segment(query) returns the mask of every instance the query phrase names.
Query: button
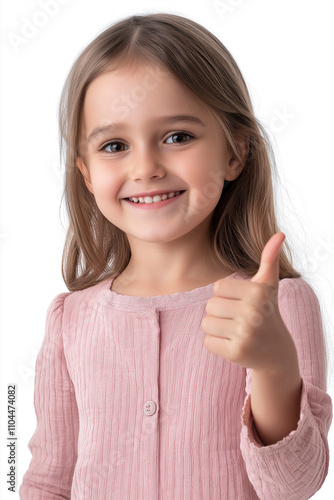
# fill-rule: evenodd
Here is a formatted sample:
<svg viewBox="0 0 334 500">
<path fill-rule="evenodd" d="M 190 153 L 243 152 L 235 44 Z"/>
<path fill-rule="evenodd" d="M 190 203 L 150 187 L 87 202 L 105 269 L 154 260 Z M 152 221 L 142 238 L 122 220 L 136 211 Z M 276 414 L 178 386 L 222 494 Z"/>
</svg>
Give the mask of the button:
<svg viewBox="0 0 334 500">
<path fill-rule="evenodd" d="M 151 401 L 147 401 L 144 405 L 144 413 L 147 415 L 153 415 L 156 411 L 156 405 L 155 403 Z"/>
</svg>

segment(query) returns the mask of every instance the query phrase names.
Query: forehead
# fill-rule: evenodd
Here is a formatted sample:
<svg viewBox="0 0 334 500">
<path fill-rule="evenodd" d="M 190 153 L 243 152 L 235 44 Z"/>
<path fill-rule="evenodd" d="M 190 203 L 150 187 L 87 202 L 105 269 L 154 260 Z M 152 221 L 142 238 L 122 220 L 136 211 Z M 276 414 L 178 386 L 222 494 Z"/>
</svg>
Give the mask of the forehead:
<svg viewBox="0 0 334 500">
<path fill-rule="evenodd" d="M 91 82 L 86 92 L 83 110 L 84 123 L 87 135 L 95 126 L 102 126 L 106 123 L 122 121 L 132 126 L 136 123 L 143 125 L 151 121 L 153 117 L 169 114 L 195 114 L 208 123 L 214 121 L 213 114 L 203 102 L 181 82 L 167 70 L 152 64 L 142 64 L 137 66 L 132 66 L 114 70 L 101 74 Z"/>
</svg>

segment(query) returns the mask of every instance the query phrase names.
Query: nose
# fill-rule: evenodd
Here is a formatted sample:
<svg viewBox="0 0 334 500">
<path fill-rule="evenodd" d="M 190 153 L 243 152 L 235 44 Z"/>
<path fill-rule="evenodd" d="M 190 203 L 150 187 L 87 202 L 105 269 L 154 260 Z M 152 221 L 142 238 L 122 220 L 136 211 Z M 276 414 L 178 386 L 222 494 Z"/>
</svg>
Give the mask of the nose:
<svg viewBox="0 0 334 500">
<path fill-rule="evenodd" d="M 132 158 L 133 163 L 130 176 L 132 180 L 139 181 L 148 181 L 154 178 L 161 178 L 166 175 L 166 171 L 162 163 L 161 159 L 156 151 L 146 145 L 147 146 L 142 147 L 136 151 Z"/>
</svg>

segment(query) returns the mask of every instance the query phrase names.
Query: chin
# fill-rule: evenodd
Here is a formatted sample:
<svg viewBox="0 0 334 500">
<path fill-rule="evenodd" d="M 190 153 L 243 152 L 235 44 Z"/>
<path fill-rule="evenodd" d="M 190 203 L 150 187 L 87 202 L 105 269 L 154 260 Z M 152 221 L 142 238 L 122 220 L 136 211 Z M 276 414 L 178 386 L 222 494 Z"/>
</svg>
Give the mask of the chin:
<svg viewBox="0 0 334 500">
<path fill-rule="evenodd" d="M 152 229 L 148 231 L 138 231 L 131 233 L 127 233 L 137 239 L 143 241 L 155 243 L 167 243 L 177 239 L 181 237 L 185 234 L 184 230 L 179 232 L 173 231 L 167 231 L 166 228 L 161 227 L 155 230 Z"/>
</svg>

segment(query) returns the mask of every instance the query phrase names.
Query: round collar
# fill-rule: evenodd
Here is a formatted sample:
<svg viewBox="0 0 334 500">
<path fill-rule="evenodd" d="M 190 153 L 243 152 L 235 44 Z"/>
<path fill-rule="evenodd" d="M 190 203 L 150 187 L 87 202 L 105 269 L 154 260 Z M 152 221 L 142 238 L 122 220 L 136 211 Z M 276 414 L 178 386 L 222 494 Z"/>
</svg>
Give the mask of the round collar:
<svg viewBox="0 0 334 500">
<path fill-rule="evenodd" d="M 113 281 L 118 276 L 115 275 L 104 280 L 100 285 L 102 287 L 99 296 L 99 302 L 108 307 L 119 310 L 130 312 L 139 312 L 154 308 L 165 310 L 183 308 L 188 305 L 207 300 L 214 295 L 213 290 L 214 282 L 202 287 L 199 287 L 188 291 L 165 295 L 160 295 L 148 297 L 134 296 L 119 294 L 111 289 Z M 236 272 L 226 277 L 225 279 L 236 278 L 240 275 Z"/>
</svg>

